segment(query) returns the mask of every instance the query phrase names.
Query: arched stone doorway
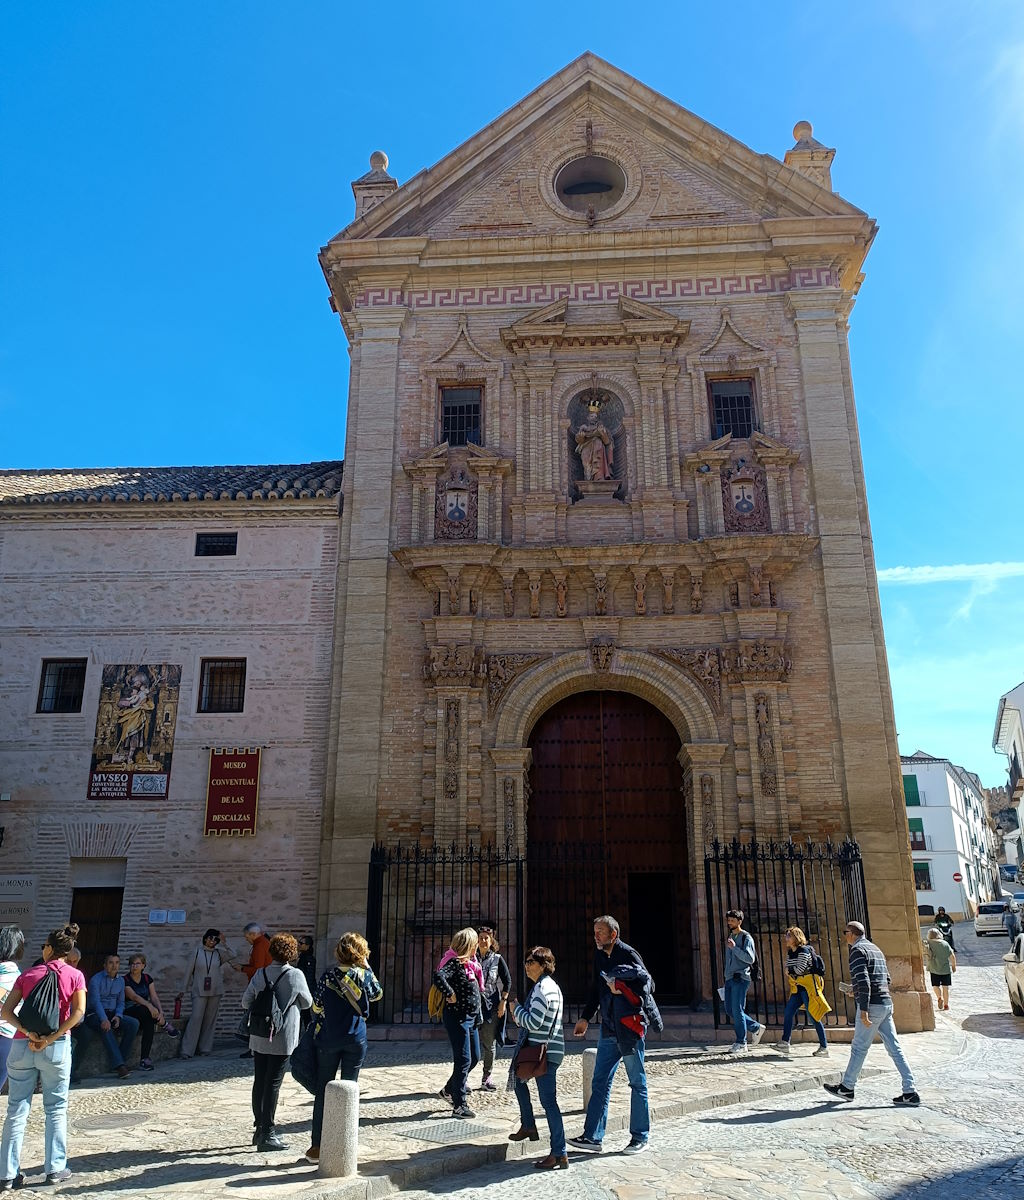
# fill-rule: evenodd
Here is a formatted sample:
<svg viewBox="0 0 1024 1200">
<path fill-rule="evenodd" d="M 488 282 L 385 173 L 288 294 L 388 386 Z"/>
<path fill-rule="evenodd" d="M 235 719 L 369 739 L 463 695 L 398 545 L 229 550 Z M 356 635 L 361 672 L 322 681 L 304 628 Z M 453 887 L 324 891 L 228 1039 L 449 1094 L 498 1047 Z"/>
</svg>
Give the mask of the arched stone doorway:
<svg viewBox="0 0 1024 1200">
<path fill-rule="evenodd" d="M 659 1001 L 686 1004 L 693 996 L 693 958 L 688 823 L 684 802 L 680 736 L 671 720 L 649 702 L 629 692 L 602 689 L 577 692 L 555 703 L 538 718 L 529 738 L 532 760 L 526 828 L 528 857 L 531 861 L 527 886 L 527 938 L 555 944 L 560 981 L 569 1000 L 582 1000 L 589 983 L 592 945 L 588 942 L 592 917 L 606 911 L 619 919 L 623 938 L 640 951 L 657 983 Z"/>
</svg>

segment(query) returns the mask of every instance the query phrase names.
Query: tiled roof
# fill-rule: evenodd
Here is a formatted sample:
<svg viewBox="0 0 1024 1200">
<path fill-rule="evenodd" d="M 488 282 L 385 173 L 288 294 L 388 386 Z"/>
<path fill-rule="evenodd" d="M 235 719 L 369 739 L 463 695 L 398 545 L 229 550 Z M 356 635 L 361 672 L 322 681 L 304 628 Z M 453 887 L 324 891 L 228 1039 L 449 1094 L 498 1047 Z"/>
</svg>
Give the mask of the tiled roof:
<svg viewBox="0 0 1024 1200">
<path fill-rule="evenodd" d="M 179 503 L 191 501 L 329 499 L 341 493 L 343 461 L 333 460 L 301 464 L 233 466 L 140 467 L 0 471 L 0 506 L 162 502 Z"/>
</svg>

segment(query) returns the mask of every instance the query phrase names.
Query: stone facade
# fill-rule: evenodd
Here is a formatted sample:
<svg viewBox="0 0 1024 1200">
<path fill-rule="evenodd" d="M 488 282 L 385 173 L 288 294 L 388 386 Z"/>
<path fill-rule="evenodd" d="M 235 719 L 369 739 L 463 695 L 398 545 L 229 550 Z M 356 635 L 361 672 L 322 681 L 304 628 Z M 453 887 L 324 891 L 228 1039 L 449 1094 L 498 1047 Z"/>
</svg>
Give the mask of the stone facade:
<svg viewBox="0 0 1024 1200">
<path fill-rule="evenodd" d="M 930 999 L 923 989 L 914 892 L 847 346 L 847 324 L 875 223 L 830 189 L 831 154 L 802 122 L 784 163 L 752 151 L 590 54 L 582 56 L 438 164 L 398 188 L 381 153 L 354 187 L 358 217 L 321 251 L 321 263 L 352 352 L 328 778 L 319 908 L 322 934 L 364 920 L 367 856 L 372 842 L 526 841 L 532 727 L 558 701 L 581 691 L 630 691 L 666 713 L 678 731 L 691 870 L 709 837 L 856 837 L 864 850 L 873 935 L 889 956 L 903 1029 L 931 1027 Z M 440 397 L 445 389 L 479 389 L 478 430 L 445 440 Z M 749 388 L 752 428 L 721 417 L 711 395 L 725 383 Z M 694 939 L 706 943 L 700 895 L 694 896 Z"/>
<path fill-rule="evenodd" d="M 2 896 L 4 919 L 16 919 L 26 931 L 30 961 L 49 929 L 65 922 L 81 888 L 122 887 L 119 935 L 109 949 L 146 953 L 165 1000 L 180 988 L 190 955 L 207 926 L 219 926 L 234 949 L 247 952 L 240 928 L 254 918 L 278 929 L 314 930 L 331 674 L 341 463 L 259 468 L 0 473 L 0 782 L 4 872 L 22 880 L 20 897 Z M 167 795 L 90 800 L 90 767 L 104 665 L 167 664 L 181 669 Z M 203 835 L 209 749 L 262 747 L 258 823 L 255 836 Z M 241 712 L 198 712 L 202 659 L 244 658 L 247 668 Z M 84 689 L 77 711 L 38 711 L 44 659 L 85 660 Z M 199 533 L 237 534 L 237 554 L 217 557 L 196 556 Z M 150 924 L 152 910 L 183 910 L 183 924 Z M 236 1006 L 229 1001 L 222 1008 L 224 1028 L 237 1022 Z M 230 973 L 229 990 L 239 991 L 241 977 Z"/>
</svg>

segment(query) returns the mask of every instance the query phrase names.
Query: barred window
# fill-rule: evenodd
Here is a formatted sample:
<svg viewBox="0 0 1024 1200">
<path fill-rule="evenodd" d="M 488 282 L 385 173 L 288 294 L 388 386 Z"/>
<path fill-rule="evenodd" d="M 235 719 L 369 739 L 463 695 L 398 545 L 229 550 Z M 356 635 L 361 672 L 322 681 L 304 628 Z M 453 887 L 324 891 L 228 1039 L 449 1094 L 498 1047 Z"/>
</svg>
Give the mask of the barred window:
<svg viewBox="0 0 1024 1200">
<path fill-rule="evenodd" d="M 87 664 L 87 659 L 47 659 L 43 661 L 36 711 L 40 713 L 74 713 L 81 712 Z"/>
<path fill-rule="evenodd" d="M 201 666 L 198 711 L 202 713 L 230 713 L 243 711 L 246 673 L 246 659 L 202 659 Z"/>
<path fill-rule="evenodd" d="M 721 379 L 708 381 L 713 438 L 717 439 L 729 434 L 738 439 L 749 439 L 753 431 L 758 428 L 753 399 L 753 384 L 751 379 Z"/>
<path fill-rule="evenodd" d="M 441 417 L 440 442 L 448 442 L 450 446 L 462 446 L 468 444 L 480 445 L 481 409 L 482 388 L 478 386 L 441 387 Z"/>
<path fill-rule="evenodd" d="M 196 533 L 195 556 L 233 556 L 237 554 L 237 532 L 229 533 Z"/>
</svg>

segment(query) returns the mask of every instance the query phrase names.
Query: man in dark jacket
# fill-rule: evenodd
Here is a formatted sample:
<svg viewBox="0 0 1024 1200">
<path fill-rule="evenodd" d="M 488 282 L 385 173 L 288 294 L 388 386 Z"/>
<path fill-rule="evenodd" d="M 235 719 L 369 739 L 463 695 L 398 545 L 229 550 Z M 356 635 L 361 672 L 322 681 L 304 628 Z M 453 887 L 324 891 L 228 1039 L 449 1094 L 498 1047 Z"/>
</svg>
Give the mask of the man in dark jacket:
<svg viewBox="0 0 1024 1200">
<path fill-rule="evenodd" d="M 576 1023 L 574 1034 L 578 1039 L 585 1036 L 590 1022 L 601 1012 L 601 1027 L 591 1091 L 582 1137 L 568 1139 L 574 1148 L 597 1152 L 602 1150 L 612 1082 L 620 1060 L 624 1063 L 631 1090 L 630 1117 L 630 1142 L 623 1153 L 634 1154 L 647 1149 L 650 1127 L 647 1084 L 644 1063 L 645 1037 L 641 1035 L 622 1036 L 621 1011 L 617 1016 L 615 1000 L 619 994 L 618 978 L 628 980 L 633 992 L 650 990 L 650 977 L 637 951 L 619 939 L 619 925 L 613 916 L 603 915 L 594 920 L 594 976 L 584 1010 L 586 1016 Z M 646 1016 L 640 1013 L 644 1032 L 647 1025 Z"/>
</svg>

